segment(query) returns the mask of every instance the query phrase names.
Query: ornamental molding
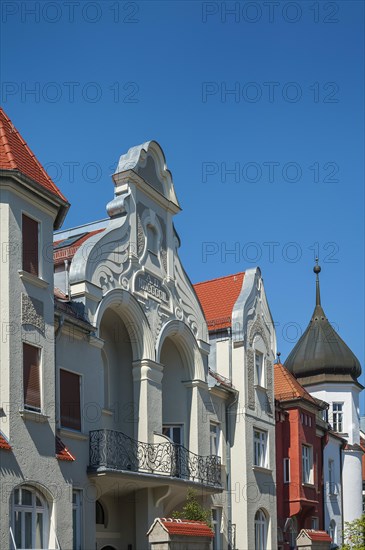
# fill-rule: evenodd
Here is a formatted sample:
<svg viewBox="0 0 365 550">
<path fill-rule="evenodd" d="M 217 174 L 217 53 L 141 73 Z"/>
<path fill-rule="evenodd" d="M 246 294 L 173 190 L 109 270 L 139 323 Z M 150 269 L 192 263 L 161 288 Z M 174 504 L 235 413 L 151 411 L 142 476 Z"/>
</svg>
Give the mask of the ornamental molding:
<svg viewBox="0 0 365 550">
<path fill-rule="evenodd" d="M 21 299 L 22 306 L 21 321 L 22 325 L 31 325 L 37 328 L 41 333 L 45 333 L 44 307 L 43 302 L 37 299 L 33 298 L 26 294 L 22 292 L 22 301 Z"/>
</svg>

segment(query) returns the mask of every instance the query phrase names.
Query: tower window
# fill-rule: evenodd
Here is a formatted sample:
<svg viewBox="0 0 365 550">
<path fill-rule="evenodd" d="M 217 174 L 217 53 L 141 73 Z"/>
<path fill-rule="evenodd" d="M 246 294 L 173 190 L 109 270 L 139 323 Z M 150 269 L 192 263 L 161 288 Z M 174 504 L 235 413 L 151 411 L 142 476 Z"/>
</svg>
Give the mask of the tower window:
<svg viewBox="0 0 365 550">
<path fill-rule="evenodd" d="M 343 433 L 343 403 L 336 402 L 332 402 L 332 424 L 333 430 L 339 433 Z"/>
</svg>

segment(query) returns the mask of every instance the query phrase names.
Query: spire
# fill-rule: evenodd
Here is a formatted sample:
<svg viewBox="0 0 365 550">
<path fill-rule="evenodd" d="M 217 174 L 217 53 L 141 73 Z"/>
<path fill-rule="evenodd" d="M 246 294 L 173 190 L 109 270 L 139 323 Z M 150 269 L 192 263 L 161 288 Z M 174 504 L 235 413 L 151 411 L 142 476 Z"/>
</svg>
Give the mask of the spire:
<svg viewBox="0 0 365 550">
<path fill-rule="evenodd" d="M 318 257 L 315 258 L 316 264 L 313 269 L 314 273 L 316 273 L 316 306 L 320 306 L 321 305 L 320 296 L 320 292 L 319 275 L 321 268 L 318 264 Z"/>
</svg>

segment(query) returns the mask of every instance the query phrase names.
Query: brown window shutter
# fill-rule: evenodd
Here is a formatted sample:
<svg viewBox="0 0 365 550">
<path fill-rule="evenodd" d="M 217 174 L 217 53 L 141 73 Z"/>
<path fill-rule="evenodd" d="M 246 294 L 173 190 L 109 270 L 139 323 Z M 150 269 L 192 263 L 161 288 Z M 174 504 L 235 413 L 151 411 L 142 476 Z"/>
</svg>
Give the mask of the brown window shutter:
<svg viewBox="0 0 365 550">
<path fill-rule="evenodd" d="M 39 260 L 38 255 L 38 238 L 39 240 L 38 231 L 39 225 L 37 221 L 33 220 L 24 214 L 22 216 L 22 236 L 23 270 L 34 275 L 38 276 L 39 271 L 38 268 L 38 264 Z"/>
<path fill-rule="evenodd" d="M 40 349 L 29 344 L 23 343 L 23 381 L 24 403 L 24 407 L 40 410 L 41 408 L 40 381 Z"/>
<path fill-rule="evenodd" d="M 81 429 L 80 391 L 80 376 L 74 373 L 62 370 L 60 370 L 60 393 L 61 425 L 64 427 L 80 431 Z"/>
</svg>

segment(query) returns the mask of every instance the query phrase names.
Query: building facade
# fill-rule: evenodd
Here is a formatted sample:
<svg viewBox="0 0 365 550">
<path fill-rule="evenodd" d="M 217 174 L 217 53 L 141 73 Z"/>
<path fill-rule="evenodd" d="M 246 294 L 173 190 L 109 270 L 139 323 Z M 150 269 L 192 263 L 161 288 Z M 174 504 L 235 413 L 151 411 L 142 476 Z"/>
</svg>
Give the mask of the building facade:
<svg viewBox="0 0 365 550">
<path fill-rule="evenodd" d="M 226 452 L 228 468 L 227 490 L 221 495 L 214 497 L 216 502 L 224 500 L 223 512 L 235 529 L 235 549 L 276 549 L 277 531 L 276 510 L 275 422 L 273 379 L 273 367 L 276 350 L 276 336 L 260 270 L 256 268 L 242 273 L 200 283 L 194 286 L 204 311 L 208 326 L 210 346 L 209 365 L 211 380 L 211 394 L 215 393 L 217 385 L 231 386 L 236 391 L 226 403 Z"/>
<path fill-rule="evenodd" d="M 0 548 L 55 548 L 137 550 L 148 548 L 146 533 L 156 516 L 167 517 L 185 501 L 187 488 L 195 487 L 203 504 L 211 508 L 213 496 L 225 489 L 224 465 L 212 447 L 207 405 L 209 401 L 208 370 L 209 335 L 201 306 L 178 258 L 180 241 L 173 225 L 173 216 L 181 211 L 161 147 L 154 141 L 133 148 L 121 158 L 113 178 L 115 194 L 107 208 L 108 218 L 98 223 L 55 234 L 55 261 L 53 261 L 53 230 L 59 228 L 69 204 L 43 170 L 5 114 L 1 110 L 1 228 L 3 250 L 8 250 L 7 261 L 1 262 L 1 304 L 5 326 L 1 348 L 1 482 Z M 54 293 L 54 263 L 56 288 Z"/>
</svg>

